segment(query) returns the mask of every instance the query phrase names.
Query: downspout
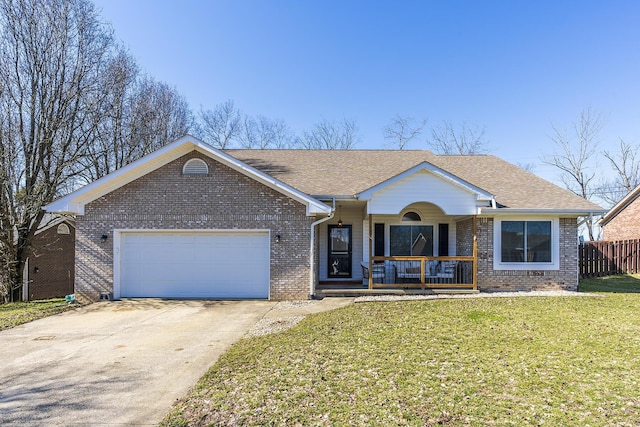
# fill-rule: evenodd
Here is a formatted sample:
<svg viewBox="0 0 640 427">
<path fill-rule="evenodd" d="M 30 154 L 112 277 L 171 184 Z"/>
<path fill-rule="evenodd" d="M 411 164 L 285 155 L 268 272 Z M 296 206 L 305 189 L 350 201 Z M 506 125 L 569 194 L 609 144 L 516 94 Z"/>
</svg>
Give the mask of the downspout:
<svg viewBox="0 0 640 427">
<path fill-rule="evenodd" d="M 29 286 L 29 258 L 27 258 L 24 265 L 23 272 L 23 282 L 22 297 L 22 301 L 27 302 L 29 301 L 29 291 L 30 293 Z"/>
<path fill-rule="evenodd" d="M 315 267 L 314 263 L 315 259 L 315 235 L 314 231 L 316 225 L 328 221 L 334 217 L 335 207 L 335 198 L 333 198 L 333 206 L 331 211 L 327 217 L 313 222 L 310 226 L 310 286 L 309 299 L 315 299 L 315 282 L 314 277 Z"/>
</svg>

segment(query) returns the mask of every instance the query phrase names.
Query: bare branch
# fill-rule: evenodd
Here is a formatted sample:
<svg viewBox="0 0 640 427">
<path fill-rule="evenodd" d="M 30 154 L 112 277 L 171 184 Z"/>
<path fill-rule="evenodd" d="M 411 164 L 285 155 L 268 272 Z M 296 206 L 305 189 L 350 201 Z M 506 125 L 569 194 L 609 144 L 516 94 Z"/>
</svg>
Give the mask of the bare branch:
<svg viewBox="0 0 640 427">
<path fill-rule="evenodd" d="M 485 128 L 474 125 L 464 122 L 457 127 L 452 123 L 448 121 L 444 121 L 431 129 L 431 139 L 428 144 L 432 151 L 438 154 L 445 155 L 470 155 L 483 154 L 489 152 L 489 144 L 485 137 Z"/>
<path fill-rule="evenodd" d="M 303 137 L 299 140 L 299 144 L 304 148 L 309 149 L 352 149 L 357 144 L 358 140 L 357 132 L 358 128 L 355 121 L 344 119 L 340 122 L 335 122 L 324 120 L 316 124 L 310 132 L 304 132 Z"/>
<path fill-rule="evenodd" d="M 619 149 L 617 152 L 604 151 L 603 156 L 608 159 L 616 175 L 615 179 L 607 184 L 608 191 L 604 192 L 603 197 L 609 202 L 614 204 L 640 184 L 640 158 L 636 157 L 639 147 L 630 145 L 620 138 Z"/>
<path fill-rule="evenodd" d="M 594 188 L 596 173 L 595 156 L 599 141 L 599 133 L 603 126 L 602 116 L 590 109 L 582 110 L 578 121 L 573 124 L 570 132 L 552 125 L 553 131 L 551 138 L 555 145 L 556 149 L 554 153 L 543 157 L 542 161 L 560 170 L 560 178 L 567 189 L 587 200 L 591 200 L 595 194 Z M 595 240 L 594 223 L 589 217 L 586 221 L 590 240 Z"/>
<path fill-rule="evenodd" d="M 255 119 L 246 115 L 242 121 L 238 139 L 243 148 L 257 148 L 261 149 L 274 148 L 282 149 L 283 148 L 289 148 L 293 143 L 294 138 L 293 135 L 284 121 L 280 119 L 270 119 L 261 115 Z"/>
<path fill-rule="evenodd" d="M 236 108 L 232 100 L 227 101 L 218 105 L 212 110 L 205 110 L 201 108 L 199 116 L 201 124 L 200 135 L 204 140 L 221 149 L 230 148 L 235 140 L 237 139 L 241 130 L 241 113 Z"/>
<path fill-rule="evenodd" d="M 385 140 L 389 141 L 389 145 L 392 145 L 396 147 L 400 150 L 404 149 L 408 144 L 420 135 L 427 122 L 426 118 L 417 122 L 413 117 L 403 117 L 397 114 L 383 130 Z"/>
</svg>

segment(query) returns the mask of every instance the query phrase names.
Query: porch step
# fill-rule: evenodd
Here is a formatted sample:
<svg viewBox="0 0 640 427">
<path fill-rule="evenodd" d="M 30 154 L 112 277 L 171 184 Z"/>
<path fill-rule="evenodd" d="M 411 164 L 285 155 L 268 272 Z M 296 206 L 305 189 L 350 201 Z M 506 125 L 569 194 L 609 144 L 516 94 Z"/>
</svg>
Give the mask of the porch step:
<svg viewBox="0 0 640 427">
<path fill-rule="evenodd" d="M 372 289 L 372 290 L 365 288 L 332 288 L 318 290 L 317 294 L 321 297 L 347 297 L 370 296 L 393 295 L 425 295 L 448 294 L 474 294 L 479 293 L 479 291 L 470 289 Z"/>
</svg>

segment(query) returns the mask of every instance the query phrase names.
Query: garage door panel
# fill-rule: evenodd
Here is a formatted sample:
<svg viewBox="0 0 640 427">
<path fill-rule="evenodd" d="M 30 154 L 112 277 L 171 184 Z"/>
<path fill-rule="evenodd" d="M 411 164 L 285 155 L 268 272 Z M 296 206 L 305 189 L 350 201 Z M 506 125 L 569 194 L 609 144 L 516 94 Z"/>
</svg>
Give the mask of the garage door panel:
<svg viewBox="0 0 640 427">
<path fill-rule="evenodd" d="M 168 232 L 146 233 L 126 232 L 121 235 L 120 278 L 121 297 L 218 298 L 268 298 L 269 282 L 269 238 L 267 232 L 198 232 L 172 233 Z"/>
</svg>

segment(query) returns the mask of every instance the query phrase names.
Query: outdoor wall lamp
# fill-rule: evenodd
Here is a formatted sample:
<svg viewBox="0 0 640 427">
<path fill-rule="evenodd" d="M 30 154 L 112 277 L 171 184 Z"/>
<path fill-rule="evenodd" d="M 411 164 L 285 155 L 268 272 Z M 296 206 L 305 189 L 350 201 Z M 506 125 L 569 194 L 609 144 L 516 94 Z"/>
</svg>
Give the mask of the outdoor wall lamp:
<svg viewBox="0 0 640 427">
<path fill-rule="evenodd" d="M 102 234 L 100 238 L 101 242 L 103 242 L 103 243 L 107 241 L 108 237 L 108 235 L 106 234 Z"/>
<path fill-rule="evenodd" d="M 280 243 L 281 239 L 281 235 L 279 234 L 277 234 L 276 237 L 276 243 Z"/>
</svg>

